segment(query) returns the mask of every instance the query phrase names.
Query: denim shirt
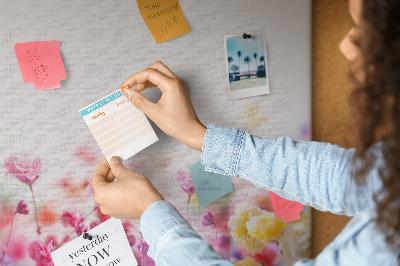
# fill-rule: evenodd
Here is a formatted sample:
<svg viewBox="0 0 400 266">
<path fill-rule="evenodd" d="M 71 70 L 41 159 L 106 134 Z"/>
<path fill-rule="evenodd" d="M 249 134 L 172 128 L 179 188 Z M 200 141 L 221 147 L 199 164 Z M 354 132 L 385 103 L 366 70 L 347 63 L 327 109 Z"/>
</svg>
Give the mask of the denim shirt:
<svg viewBox="0 0 400 266">
<path fill-rule="evenodd" d="M 207 171 L 241 178 L 249 181 L 258 186 L 273 192 L 286 199 L 299 202 L 319 210 L 353 217 L 342 231 L 314 260 L 302 259 L 293 265 L 321 265 L 325 266 L 336 265 L 397 265 L 398 251 L 394 251 L 386 244 L 384 235 L 380 233 L 373 219 L 375 214 L 373 196 L 382 186 L 378 173 L 378 166 L 373 169 L 362 186 L 357 185 L 351 176 L 353 149 L 346 149 L 326 143 L 314 142 L 298 142 L 286 137 L 265 139 L 250 135 L 240 130 L 209 124 L 203 144 L 201 160 Z M 156 201 L 142 215 L 140 221 L 141 230 L 144 238 L 149 245 L 148 255 L 155 260 L 156 265 L 233 265 L 214 252 L 212 246 L 201 238 L 171 204 L 165 201 Z M 377 165 L 382 161 L 378 158 Z"/>
</svg>

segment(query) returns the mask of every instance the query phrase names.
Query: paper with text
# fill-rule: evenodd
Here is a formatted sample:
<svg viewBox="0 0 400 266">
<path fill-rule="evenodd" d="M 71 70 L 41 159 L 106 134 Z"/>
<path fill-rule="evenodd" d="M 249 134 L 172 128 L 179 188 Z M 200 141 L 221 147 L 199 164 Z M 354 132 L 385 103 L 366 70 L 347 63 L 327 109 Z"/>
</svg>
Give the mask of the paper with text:
<svg viewBox="0 0 400 266">
<path fill-rule="evenodd" d="M 300 219 L 300 213 L 304 210 L 304 206 L 300 203 L 295 201 L 290 201 L 283 198 L 270 191 L 270 195 L 271 201 L 273 208 L 274 213 L 276 218 L 280 218 L 284 221 L 283 222 L 287 223 Z"/>
<path fill-rule="evenodd" d="M 23 79 L 25 83 L 33 83 L 36 90 L 60 88 L 60 80 L 64 80 L 67 78 L 63 62 L 60 51 L 60 42 L 56 41 L 37 41 L 39 42 L 18 43 L 14 45 L 14 48 L 20 68 Z"/>
<path fill-rule="evenodd" d="M 230 176 L 227 176 L 215 173 L 205 171 L 205 167 L 201 164 L 201 160 L 189 166 L 196 194 L 199 202 L 200 208 L 202 208 L 225 195 L 229 193 L 233 190 L 232 184 Z"/>
<path fill-rule="evenodd" d="M 138 109 L 118 90 L 93 103 L 79 111 L 92 133 L 108 162 L 112 156 L 117 156 L 124 160 L 132 156 L 157 141 L 158 139 L 145 114 Z"/>
<path fill-rule="evenodd" d="M 92 265 L 101 266 L 112 266 L 116 265 L 121 266 L 134 266 L 138 265 L 136 258 L 135 258 L 125 233 L 121 220 L 113 218 L 111 218 L 87 232 L 92 236 L 92 240 L 84 239 L 82 235 L 67 243 L 51 253 L 52 258 L 55 266 L 88 266 Z"/>
<path fill-rule="evenodd" d="M 139 10 L 146 24 L 153 36 L 157 43 L 157 44 L 185 34 L 191 31 L 187 23 L 183 14 L 180 6 L 178 0 L 160 0 L 156 1 L 144 0 L 137 0 Z"/>
</svg>

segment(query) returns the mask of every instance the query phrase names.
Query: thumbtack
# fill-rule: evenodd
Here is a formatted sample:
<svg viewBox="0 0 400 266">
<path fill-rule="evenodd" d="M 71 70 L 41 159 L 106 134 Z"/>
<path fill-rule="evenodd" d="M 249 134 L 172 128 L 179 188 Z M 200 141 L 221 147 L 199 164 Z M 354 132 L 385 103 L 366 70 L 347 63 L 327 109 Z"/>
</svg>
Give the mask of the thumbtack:
<svg viewBox="0 0 400 266">
<path fill-rule="evenodd" d="M 249 38 L 250 40 L 251 36 L 252 35 L 244 33 L 243 36 L 244 39 L 248 39 Z"/>
<path fill-rule="evenodd" d="M 93 236 L 87 233 L 84 233 L 83 236 L 84 239 L 92 240 Z"/>
</svg>

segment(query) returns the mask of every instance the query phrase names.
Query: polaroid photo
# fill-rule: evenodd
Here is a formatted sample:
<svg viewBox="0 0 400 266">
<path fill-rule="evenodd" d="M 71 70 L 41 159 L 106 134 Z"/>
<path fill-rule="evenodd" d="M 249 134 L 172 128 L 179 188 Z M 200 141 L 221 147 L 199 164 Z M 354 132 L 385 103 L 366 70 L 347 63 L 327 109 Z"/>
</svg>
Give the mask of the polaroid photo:
<svg viewBox="0 0 400 266">
<path fill-rule="evenodd" d="M 266 36 L 265 32 L 247 32 L 245 33 L 224 36 L 225 52 L 228 87 L 228 96 L 229 100 L 243 98 L 260 95 L 269 94 L 270 92 L 269 85 L 268 70 L 266 46 Z"/>
</svg>

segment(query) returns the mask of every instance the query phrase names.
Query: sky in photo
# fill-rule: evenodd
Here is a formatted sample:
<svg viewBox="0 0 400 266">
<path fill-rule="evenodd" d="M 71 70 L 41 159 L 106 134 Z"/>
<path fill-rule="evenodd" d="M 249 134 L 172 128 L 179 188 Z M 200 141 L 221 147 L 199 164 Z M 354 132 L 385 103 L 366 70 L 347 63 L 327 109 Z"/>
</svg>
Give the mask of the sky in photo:
<svg viewBox="0 0 400 266">
<path fill-rule="evenodd" d="M 251 58 L 250 67 L 250 71 L 254 72 L 256 69 L 254 53 L 257 53 L 257 65 L 261 64 L 259 59 L 262 55 L 266 59 L 265 52 L 265 33 L 251 33 L 252 38 L 248 39 L 244 39 L 241 34 L 240 36 L 228 37 L 226 38 L 227 56 L 234 58 L 230 65 L 235 64 L 239 66 L 239 62 L 238 51 L 241 51 L 242 54 L 240 58 L 240 64 L 241 72 L 248 72 L 248 67 L 244 60 L 245 57 L 248 56 Z"/>
</svg>

